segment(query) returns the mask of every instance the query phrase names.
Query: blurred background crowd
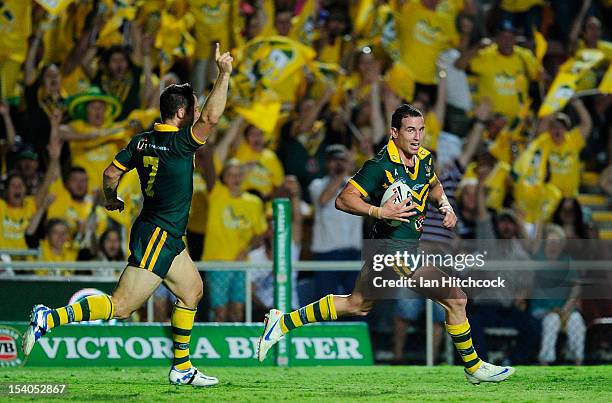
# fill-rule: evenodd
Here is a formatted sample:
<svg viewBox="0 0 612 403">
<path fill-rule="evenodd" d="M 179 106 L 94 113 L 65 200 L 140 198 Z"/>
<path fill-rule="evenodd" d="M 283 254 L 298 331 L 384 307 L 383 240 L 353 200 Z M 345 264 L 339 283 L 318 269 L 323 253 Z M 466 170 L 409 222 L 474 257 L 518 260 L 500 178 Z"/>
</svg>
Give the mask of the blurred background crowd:
<svg viewBox="0 0 612 403">
<path fill-rule="evenodd" d="M 425 114 L 426 134 L 422 145 L 436 155 L 436 171 L 460 219 L 456 231 L 445 230 L 435 209 L 429 208 L 422 239 L 448 245 L 458 239 L 518 239 L 511 258 L 572 259 L 570 245 L 581 239 L 612 239 L 612 137 L 611 1 L 605 0 L 109 0 L 0 0 L 0 165 L 3 187 L 0 202 L 0 248 L 3 260 L 36 259 L 47 262 L 125 261 L 130 227 L 141 206 L 141 189 L 134 170 L 123 177 L 118 192 L 127 204 L 124 213 L 104 211 L 101 198 L 102 171 L 135 133 L 149 129 L 158 118 L 159 91 L 171 83 L 191 82 L 202 103 L 216 76 L 213 49 L 217 41 L 236 58 L 226 115 L 195 157 L 194 192 L 186 241 L 193 260 L 266 262 L 272 259 L 272 198 L 289 197 L 293 207 L 292 247 L 294 260 L 358 260 L 370 220 L 341 213 L 334 208 L 335 197 L 355 171 L 387 143 L 391 112 L 403 102 L 410 102 Z M 610 337 L 595 337 L 591 330 L 612 314 L 610 301 L 584 298 L 578 286 L 562 300 L 529 300 L 528 293 L 500 302 L 471 300 L 473 335 L 482 357 L 487 358 L 491 327 L 528 341 L 504 356 L 516 363 L 597 360 L 611 357 Z M 414 360 L 414 343 L 405 344 L 406 336 L 420 331 L 424 301 L 415 298 L 385 303 L 370 317 L 372 331 L 394 336 L 374 339 L 381 359 Z M 199 320 L 244 321 L 244 271 L 203 273 L 208 289 Z M 294 299 L 296 305 L 330 293 L 349 293 L 357 275 L 350 272 L 296 272 Z M 272 305 L 272 278 L 268 272 L 252 275 L 255 319 Z M 167 293 L 160 289 L 157 319 L 168 318 Z M 441 346 L 443 317 L 436 309 L 435 343 Z M 42 267 L 35 274 L 69 277 L 72 272 Z M 559 248 L 529 248 L 538 239 L 555 240 Z M 557 357 L 557 337 L 566 338 L 564 356 Z M 11 269 L 0 269 L 0 276 L 19 275 Z M 36 250 L 35 256 L 23 258 L 22 250 Z"/>
</svg>

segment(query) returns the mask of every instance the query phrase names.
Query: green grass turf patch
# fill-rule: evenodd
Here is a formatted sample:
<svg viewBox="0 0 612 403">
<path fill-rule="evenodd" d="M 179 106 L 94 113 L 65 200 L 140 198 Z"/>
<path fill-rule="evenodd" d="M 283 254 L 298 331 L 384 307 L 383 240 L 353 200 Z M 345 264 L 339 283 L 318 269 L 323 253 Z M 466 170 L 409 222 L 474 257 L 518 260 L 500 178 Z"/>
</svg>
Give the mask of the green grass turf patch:
<svg viewBox="0 0 612 403">
<path fill-rule="evenodd" d="M 6 393 L 8 383 L 67 383 L 67 394 L 58 398 L 23 397 L 22 399 L 41 401 L 118 401 L 122 400 L 143 401 L 233 401 L 237 403 L 247 401 L 363 401 L 493 401 L 497 402 L 562 400 L 574 402 L 612 402 L 612 366 L 572 367 L 519 367 L 513 378 L 500 384 L 484 384 L 474 386 L 466 382 L 461 367 L 374 366 L 368 367 L 253 368 L 210 368 L 204 372 L 220 378 L 220 384 L 212 388 L 198 389 L 191 387 L 177 387 L 167 383 L 167 368 L 0 368 L 1 401 L 6 401 L 9 397 Z"/>
</svg>

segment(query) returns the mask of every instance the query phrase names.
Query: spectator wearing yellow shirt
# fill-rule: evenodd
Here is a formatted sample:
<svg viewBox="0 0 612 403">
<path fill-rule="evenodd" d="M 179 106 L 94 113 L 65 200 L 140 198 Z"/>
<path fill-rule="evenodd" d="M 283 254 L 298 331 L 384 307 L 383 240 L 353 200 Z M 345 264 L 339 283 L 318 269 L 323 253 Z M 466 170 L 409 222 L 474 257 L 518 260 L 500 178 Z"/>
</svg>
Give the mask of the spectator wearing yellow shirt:
<svg viewBox="0 0 612 403">
<path fill-rule="evenodd" d="M 548 123 L 548 131 L 542 133 L 535 138 L 517 162 L 515 169 L 522 173 L 525 180 L 537 183 L 549 182 L 559 189 L 563 197 L 573 197 L 578 194 L 580 182 L 580 153 L 583 148 L 592 128 L 592 118 L 580 99 L 573 99 L 571 104 L 579 116 L 580 122 L 577 126 L 571 128 L 571 121 L 565 113 L 557 113 Z"/>
<path fill-rule="evenodd" d="M 432 87 L 437 84 L 436 65 L 438 58 L 442 52 L 458 45 L 460 40 L 455 24 L 455 17 L 460 9 L 456 7 L 446 7 L 440 11 L 439 6 L 447 6 L 448 4 L 439 0 L 405 0 L 396 10 L 395 16 L 401 60 L 413 72 L 415 83 Z M 436 94 L 435 89 L 431 88 L 432 95 Z"/>
<path fill-rule="evenodd" d="M 0 2 L 0 101 L 6 100 L 12 103 L 17 103 L 19 95 L 18 83 L 21 75 L 21 65 L 25 60 L 28 47 L 28 39 L 31 33 L 31 29 L 32 1 L 10 0 Z"/>
<path fill-rule="evenodd" d="M 585 19 L 586 16 L 591 7 L 592 0 L 585 0 L 580 11 L 574 21 L 569 37 L 569 48 L 571 53 L 585 49 L 597 49 L 603 52 L 607 60 L 612 60 L 612 43 L 608 41 L 602 40 L 602 25 L 600 20 L 594 16 L 590 16 Z M 583 39 L 578 39 L 580 35 Z"/>
<path fill-rule="evenodd" d="M 267 227 L 262 201 L 258 197 L 242 191 L 242 183 L 244 179 L 244 166 L 234 159 L 230 159 L 225 165 L 221 173 L 221 183 L 216 183 L 210 194 L 210 202 L 203 260 L 210 261 L 245 261 L 249 252 L 260 245 Z M 242 321 L 244 317 L 245 287 L 245 273 L 238 271 L 214 271 L 207 273 L 207 284 L 209 288 L 210 302 L 214 312 L 213 321 Z"/>
<path fill-rule="evenodd" d="M 57 180 L 51 187 L 51 192 L 55 194 L 56 198 L 49 208 L 48 213 L 48 219 L 55 218 L 61 218 L 67 223 L 72 237 L 81 236 L 86 229 L 86 223 L 94 213 L 98 219 L 96 233 L 100 233 L 104 231 L 105 227 L 105 221 L 100 221 L 99 218 L 107 217 L 102 211 L 95 206 L 91 198 L 88 194 L 88 176 L 86 171 L 81 167 L 76 166 L 71 168 L 65 177 L 63 184 Z"/>
<path fill-rule="evenodd" d="M 70 241 L 70 232 L 67 224 L 64 220 L 58 219 L 51 219 L 47 222 L 46 229 L 46 238 L 40 242 L 40 260 L 43 262 L 76 262 L 78 251 L 72 248 Z M 58 275 L 69 276 L 73 272 L 56 268 L 51 270 L 45 269 L 34 270 L 36 275 Z"/>
<path fill-rule="evenodd" d="M 234 23 L 231 16 L 239 14 L 236 9 L 239 8 L 239 1 L 233 0 L 188 0 L 190 11 L 195 19 L 194 29 L 195 43 L 194 59 L 191 82 L 193 83 L 194 91 L 198 96 L 203 93 L 213 75 L 211 70 L 216 70 L 215 64 L 210 62 L 213 53 L 214 44 L 218 42 L 227 48 L 231 49 Z"/>
<path fill-rule="evenodd" d="M 5 249 L 27 249 L 26 236 L 26 231 L 31 225 L 38 210 L 42 216 L 52 200 L 48 195 L 49 186 L 59 174 L 59 156 L 61 148 L 61 143 L 56 135 L 48 147 L 50 159 L 48 170 L 35 196 L 27 196 L 27 189 L 24 177 L 18 173 L 11 173 L 6 180 L 6 200 L 0 199 L 0 246 Z M 39 226 L 37 220 L 35 228 Z"/>
<path fill-rule="evenodd" d="M 121 105 L 120 113 L 114 118 L 118 120 L 125 120 L 131 112 L 148 104 L 149 99 L 153 98 L 155 92 L 152 83 L 150 64 L 144 64 L 143 69 L 137 65 L 132 57 L 138 55 L 142 58 L 141 62 L 148 58 L 152 39 L 148 37 L 142 40 L 142 46 L 147 49 L 132 53 L 129 47 L 122 45 L 116 45 L 104 50 L 102 56 L 99 70 L 95 73 L 91 70 L 86 73 L 93 77 L 92 83 L 103 92 L 118 99 Z"/>
<path fill-rule="evenodd" d="M 350 47 L 345 37 L 348 33 L 349 24 L 346 12 L 340 8 L 334 8 L 329 11 L 329 16 L 323 25 L 320 30 L 320 36 L 315 45 L 318 55 L 317 60 L 324 63 L 332 63 L 340 65 L 344 64 L 347 55 Z"/>
<path fill-rule="evenodd" d="M 113 123 L 114 118 L 120 113 L 121 106 L 116 98 L 102 93 L 98 88 L 92 87 L 87 92 L 77 95 L 70 100 L 68 107 L 68 111 L 74 120 L 69 123 L 60 127 L 60 134 L 64 140 L 70 141 L 70 147 L 73 166 L 82 166 L 86 171 L 90 181 L 89 185 L 92 190 L 101 189 L 102 185 L 102 178 L 101 174 L 119 151 L 127 142 L 135 130 L 129 121 Z"/>
<path fill-rule="evenodd" d="M 244 119 L 239 115 L 236 123 L 232 124 L 226 133 L 223 142 L 231 142 L 235 148 L 233 158 L 237 159 L 244 167 L 245 171 L 245 177 L 242 186 L 243 190 L 257 194 L 264 200 L 269 200 L 274 192 L 282 183 L 284 179 L 284 171 L 282 165 L 275 152 L 266 147 L 266 139 L 263 131 L 253 125 L 247 125 L 243 131 L 244 123 Z M 239 135 L 242 131 L 244 139 Z"/>
<path fill-rule="evenodd" d="M 529 82 L 537 79 L 544 73 L 539 63 L 531 51 L 516 45 L 515 29 L 510 21 L 503 21 L 497 34 L 495 43 L 487 46 L 488 41 L 482 41 L 477 45 L 462 53 L 461 57 L 454 63 L 457 68 L 469 71 L 477 76 L 477 98 L 489 97 L 493 106 L 493 111 L 501 113 L 511 120 L 519 114 L 521 105 L 528 101 L 528 92 Z"/>
</svg>

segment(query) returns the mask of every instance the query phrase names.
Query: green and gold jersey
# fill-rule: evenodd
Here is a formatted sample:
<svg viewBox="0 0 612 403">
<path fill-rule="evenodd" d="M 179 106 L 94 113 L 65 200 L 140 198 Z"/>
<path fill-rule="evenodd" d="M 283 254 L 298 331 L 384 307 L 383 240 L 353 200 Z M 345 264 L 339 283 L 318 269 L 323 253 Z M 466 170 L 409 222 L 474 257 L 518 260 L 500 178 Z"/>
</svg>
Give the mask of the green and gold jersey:
<svg viewBox="0 0 612 403">
<path fill-rule="evenodd" d="M 193 192 L 194 151 L 204 143 L 195 137 L 190 127 L 180 129 L 166 124 L 156 124 L 153 131 L 142 133 L 133 137 L 129 144 L 119 152 L 113 162 L 115 166 L 123 171 L 128 171 L 135 168 L 139 176 L 144 202 L 138 219 L 158 226 L 169 233 L 177 237 L 181 237 L 185 233 Z"/>
<path fill-rule="evenodd" d="M 378 206 L 387 188 L 396 181 L 400 180 L 405 182 L 410 187 L 413 201 L 417 205 L 416 210 L 417 214 L 411 217 L 409 222 L 404 222 L 396 227 L 389 226 L 382 220 L 377 220 L 373 229 L 372 238 L 399 239 L 419 239 L 422 232 L 422 227 L 425 217 L 428 198 L 431 185 L 436 177 L 433 164 L 433 158 L 430 152 L 423 147 L 419 148 L 413 172 L 407 171 L 402 162 L 396 145 L 392 139 L 376 156 L 366 162 L 362 168 L 357 172 L 349 182 L 355 186 L 363 196 L 369 198 L 372 204 Z"/>
</svg>

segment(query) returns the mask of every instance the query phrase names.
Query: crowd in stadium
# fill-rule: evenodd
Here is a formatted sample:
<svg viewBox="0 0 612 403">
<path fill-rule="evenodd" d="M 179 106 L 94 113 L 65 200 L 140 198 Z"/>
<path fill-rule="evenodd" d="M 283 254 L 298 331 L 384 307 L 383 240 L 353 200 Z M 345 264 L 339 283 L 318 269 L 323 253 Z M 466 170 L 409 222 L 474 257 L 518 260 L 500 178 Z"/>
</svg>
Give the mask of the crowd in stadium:
<svg viewBox="0 0 612 403">
<path fill-rule="evenodd" d="M 387 143 L 391 111 L 407 101 L 425 113 L 426 133 L 422 146 L 436 154 L 436 172 L 460 220 L 455 232 L 445 228 L 435 208 L 428 209 L 422 240 L 449 245 L 457 238 L 522 240 L 508 257 L 516 260 L 538 254 L 541 260 L 571 259 L 570 244 L 576 240 L 612 237 L 612 219 L 607 212 L 612 195 L 611 86 L 612 34 L 610 1 L 475 0 L 91 0 L 59 2 L 8 0 L 0 2 L 0 123 L 2 194 L 0 201 L 0 250 L 37 249 L 40 262 L 125 261 L 130 226 L 140 210 L 141 188 L 135 171 L 124 175 L 118 191 L 127 206 L 122 213 L 104 211 L 101 188 L 103 171 L 134 134 L 150 129 L 159 116 L 159 90 L 172 83 L 191 82 L 202 103 L 216 75 L 213 50 L 216 41 L 236 59 L 226 115 L 195 158 L 194 191 L 186 241 L 193 260 L 266 262 L 272 259 L 272 198 L 288 196 L 293 206 L 292 251 L 295 260 L 358 261 L 370 221 L 335 210 L 334 199 L 351 175 Z M 512 363 L 555 363 L 557 335 L 566 332 L 569 362 L 584 363 L 587 331 L 596 318 L 612 315 L 610 302 L 586 300 L 575 290 L 563 300 L 530 300 L 526 294 L 496 302 L 472 300 L 471 327 L 480 356 L 487 357 L 486 327 L 516 328 L 522 346 L 512 351 Z M 207 308 L 200 320 L 244 321 L 244 271 L 205 273 Z M 295 273 L 295 304 L 329 294 L 351 292 L 357 272 Z M 394 302 L 392 318 L 394 360 L 403 361 L 407 329 L 422 317 L 423 301 L 415 298 Z M 254 309 L 258 319 L 272 304 L 272 279 L 268 272 L 254 275 Z M 527 245 L 535 239 L 557 240 L 558 250 L 530 250 Z M 443 314 L 435 308 L 435 343 L 441 345 Z M 41 267 L 35 274 L 69 276 L 72 272 Z M 5 252 L 2 260 L 20 259 Z M 0 269 L 0 275 L 14 275 L 14 271 Z"/>
</svg>

